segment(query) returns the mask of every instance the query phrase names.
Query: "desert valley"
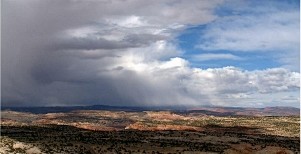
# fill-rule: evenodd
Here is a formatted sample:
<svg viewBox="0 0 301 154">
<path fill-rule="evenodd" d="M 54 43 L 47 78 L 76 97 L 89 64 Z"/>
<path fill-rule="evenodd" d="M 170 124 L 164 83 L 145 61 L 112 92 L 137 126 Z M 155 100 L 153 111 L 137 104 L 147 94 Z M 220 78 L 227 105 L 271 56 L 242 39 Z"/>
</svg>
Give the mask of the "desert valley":
<svg viewBox="0 0 301 154">
<path fill-rule="evenodd" d="M 208 107 L 188 110 L 155 110 L 139 111 L 136 109 L 127 108 L 122 111 L 123 108 L 110 110 L 74 110 L 66 112 L 55 112 L 53 108 L 51 113 L 34 113 L 13 111 L 8 109 L 1 111 L 1 136 L 0 153 L 88 153 L 94 154 L 99 153 L 196 153 L 226 153 L 230 154 L 235 153 L 239 154 L 242 153 L 299 153 L 300 138 L 299 135 L 300 125 L 299 109 L 278 107 L 261 109 Z"/>
</svg>

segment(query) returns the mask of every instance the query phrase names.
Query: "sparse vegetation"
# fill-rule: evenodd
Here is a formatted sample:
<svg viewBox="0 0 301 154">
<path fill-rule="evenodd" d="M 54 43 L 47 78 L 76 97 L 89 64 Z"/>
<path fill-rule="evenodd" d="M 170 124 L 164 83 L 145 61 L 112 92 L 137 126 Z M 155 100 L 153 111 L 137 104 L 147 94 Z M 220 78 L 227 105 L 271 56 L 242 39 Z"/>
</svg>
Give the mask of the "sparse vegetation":
<svg viewBox="0 0 301 154">
<path fill-rule="evenodd" d="M 201 152 L 226 153 L 236 152 L 241 153 L 245 150 L 261 151 L 265 152 L 273 150 L 283 151 L 287 153 L 292 152 L 299 153 L 299 123 L 300 117 L 294 116 L 215 116 L 188 114 L 184 114 L 168 112 L 141 112 L 85 111 L 75 111 L 77 112 L 63 113 L 42 114 L 38 115 L 13 112 L 2 112 L 0 154 L 13 153 L 101 153 L 197 153 Z M 27 116 L 30 116 L 32 121 L 26 120 Z M 245 147 L 240 149 L 238 145 Z"/>
</svg>

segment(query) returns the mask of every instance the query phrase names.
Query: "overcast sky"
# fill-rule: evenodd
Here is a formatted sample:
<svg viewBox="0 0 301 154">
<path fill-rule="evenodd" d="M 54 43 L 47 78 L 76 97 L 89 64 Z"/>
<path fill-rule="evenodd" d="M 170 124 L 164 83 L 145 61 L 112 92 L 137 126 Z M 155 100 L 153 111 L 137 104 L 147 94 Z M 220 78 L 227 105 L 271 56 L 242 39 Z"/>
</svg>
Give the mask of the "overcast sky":
<svg viewBox="0 0 301 154">
<path fill-rule="evenodd" d="M 299 0 L 268 0 L 264 1 L 224 0 L 163 0 L 157 1 L 135 0 L 2 0 L 2 16 L 1 87 L 1 104 L 7 106 L 50 106 L 73 105 L 92 105 L 96 104 L 129 106 L 204 105 L 261 107 L 270 106 L 290 106 L 299 107 L 300 75 L 299 67 L 300 47 L 300 17 Z"/>
</svg>

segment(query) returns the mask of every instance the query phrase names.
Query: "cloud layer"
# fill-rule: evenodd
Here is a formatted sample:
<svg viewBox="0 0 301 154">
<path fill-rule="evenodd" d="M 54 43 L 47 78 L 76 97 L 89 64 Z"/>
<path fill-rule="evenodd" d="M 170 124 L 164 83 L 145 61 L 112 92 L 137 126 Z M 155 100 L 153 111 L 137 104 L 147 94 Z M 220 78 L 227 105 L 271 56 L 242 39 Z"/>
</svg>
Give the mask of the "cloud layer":
<svg viewBox="0 0 301 154">
<path fill-rule="evenodd" d="M 3 22 L 2 29 L 2 101 L 2 105 L 85 105 L 98 104 L 121 105 L 204 105 L 251 106 L 255 103 L 259 105 L 272 105 L 276 102 L 287 103 L 294 106 L 298 103 L 299 79 L 300 74 L 285 68 L 273 68 L 262 70 L 247 71 L 240 68 L 232 67 L 213 68 L 203 69 L 190 66 L 190 62 L 180 57 L 187 51 L 178 49 L 176 37 L 188 27 L 211 23 L 220 18 L 215 13 L 215 8 L 223 4 L 223 1 L 184 1 L 172 0 L 156 2 L 132 0 L 126 1 L 114 1 L 98 0 L 84 1 L 78 0 L 56 1 L 18 1 L 4 0 L 3 5 L 2 18 Z M 242 60 L 231 54 L 213 54 L 200 54 L 198 60 L 202 61 L 210 59 L 223 59 Z M 206 41 L 200 48 L 216 49 L 222 42 L 213 45 Z M 227 39 L 233 33 L 226 30 L 220 37 Z M 210 37 L 215 37 L 214 33 L 210 33 Z M 267 42 L 275 43 L 273 39 Z M 265 101 L 258 103 L 258 99 Z"/>
<path fill-rule="evenodd" d="M 224 50 L 228 50 L 236 52 L 252 52 L 256 54 L 264 52 L 270 52 L 270 56 L 280 63 L 284 67 L 297 71 L 299 70 L 300 44 L 299 38 L 300 34 L 300 12 L 298 4 L 290 6 L 285 2 L 273 1 L 268 2 L 262 2 L 258 4 L 255 2 L 248 2 L 235 6 L 231 6 L 231 13 L 222 16 L 217 20 L 209 24 L 206 30 L 201 37 L 200 43 L 195 47 L 205 50 L 213 51 Z"/>
</svg>

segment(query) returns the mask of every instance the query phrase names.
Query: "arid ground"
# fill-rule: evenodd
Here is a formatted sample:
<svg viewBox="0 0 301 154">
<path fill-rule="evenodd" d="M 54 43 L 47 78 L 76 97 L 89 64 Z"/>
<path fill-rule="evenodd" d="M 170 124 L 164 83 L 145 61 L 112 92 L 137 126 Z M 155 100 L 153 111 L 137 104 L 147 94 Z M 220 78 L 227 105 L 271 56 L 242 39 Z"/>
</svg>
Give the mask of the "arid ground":
<svg viewBox="0 0 301 154">
<path fill-rule="evenodd" d="M 248 114 L 230 115 L 213 115 L 206 111 L 193 110 L 185 111 L 114 111 L 96 110 L 77 110 L 75 111 L 58 113 L 36 114 L 27 112 L 5 111 L 1 111 L 1 134 L 0 153 L 4 154 L 9 153 L 88 153 L 96 154 L 101 153 L 211 153 L 224 153 L 235 154 L 246 153 L 244 154 L 258 153 L 262 154 L 269 153 L 299 153 L 300 139 L 299 135 L 300 125 L 300 117 L 296 115 L 276 116 L 270 116 L 258 113 L 255 117 Z M 216 109 L 215 113 L 222 113 Z"/>
</svg>

